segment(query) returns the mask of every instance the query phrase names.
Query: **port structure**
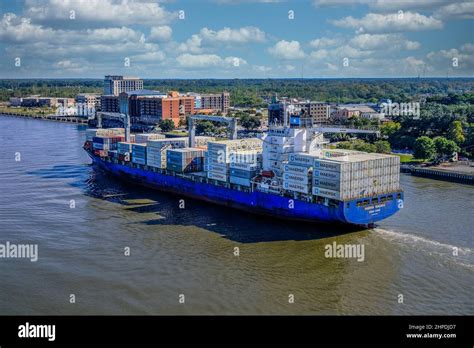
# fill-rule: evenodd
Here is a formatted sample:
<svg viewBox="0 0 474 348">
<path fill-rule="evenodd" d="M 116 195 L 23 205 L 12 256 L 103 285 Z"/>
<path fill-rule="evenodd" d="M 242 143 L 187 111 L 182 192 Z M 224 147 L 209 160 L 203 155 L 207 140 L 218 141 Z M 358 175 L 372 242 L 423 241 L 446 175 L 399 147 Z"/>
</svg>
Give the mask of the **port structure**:
<svg viewBox="0 0 474 348">
<path fill-rule="evenodd" d="M 96 114 L 97 124 L 97 128 L 102 128 L 102 118 L 105 117 L 109 119 L 112 119 L 122 121 L 124 125 L 125 133 L 125 140 L 126 142 L 130 142 L 130 116 L 127 114 L 122 113 L 104 112 L 97 112 Z"/>
<path fill-rule="evenodd" d="M 228 126 L 229 139 L 237 139 L 237 119 L 232 117 L 220 116 L 208 115 L 198 114 L 189 116 L 188 117 L 189 144 L 190 148 L 195 146 L 195 129 L 196 121 L 203 120 L 214 122 L 226 123 Z"/>
</svg>

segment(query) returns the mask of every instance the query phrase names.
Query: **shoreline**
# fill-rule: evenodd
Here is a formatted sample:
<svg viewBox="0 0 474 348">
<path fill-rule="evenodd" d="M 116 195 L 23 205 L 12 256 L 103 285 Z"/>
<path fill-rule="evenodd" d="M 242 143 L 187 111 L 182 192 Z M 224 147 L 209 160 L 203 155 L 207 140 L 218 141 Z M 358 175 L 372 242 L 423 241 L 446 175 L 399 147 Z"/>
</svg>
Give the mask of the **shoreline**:
<svg viewBox="0 0 474 348">
<path fill-rule="evenodd" d="M 12 113 L 0 112 L 0 116 L 35 119 L 51 121 L 57 122 L 70 123 L 87 125 L 88 124 L 88 120 L 87 119 L 74 116 L 67 116 L 45 115 L 30 115 L 26 114 Z"/>
<path fill-rule="evenodd" d="M 453 170 L 449 170 L 437 168 L 428 168 L 409 165 L 401 165 L 400 169 L 402 173 L 408 173 L 414 176 L 421 177 L 449 182 L 465 184 L 470 185 L 474 185 L 474 174 L 471 174 L 460 171 Z"/>
</svg>

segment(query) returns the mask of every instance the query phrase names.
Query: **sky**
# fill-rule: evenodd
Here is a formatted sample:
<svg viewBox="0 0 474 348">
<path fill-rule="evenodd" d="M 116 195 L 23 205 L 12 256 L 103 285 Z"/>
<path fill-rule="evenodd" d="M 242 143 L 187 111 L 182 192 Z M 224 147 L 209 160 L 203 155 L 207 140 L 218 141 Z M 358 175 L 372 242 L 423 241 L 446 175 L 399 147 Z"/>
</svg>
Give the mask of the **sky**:
<svg viewBox="0 0 474 348">
<path fill-rule="evenodd" d="M 223 0 L 0 0 L 0 78 L 101 78 L 108 73 L 147 78 L 302 78 L 405 77 L 474 77 L 474 0 Z"/>
</svg>

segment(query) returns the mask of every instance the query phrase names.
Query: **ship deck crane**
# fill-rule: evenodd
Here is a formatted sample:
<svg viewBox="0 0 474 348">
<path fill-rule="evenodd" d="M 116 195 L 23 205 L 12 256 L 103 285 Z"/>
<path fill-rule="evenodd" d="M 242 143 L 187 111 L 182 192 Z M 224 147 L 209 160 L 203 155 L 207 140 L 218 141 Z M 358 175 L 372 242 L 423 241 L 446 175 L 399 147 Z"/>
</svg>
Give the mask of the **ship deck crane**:
<svg viewBox="0 0 474 348">
<path fill-rule="evenodd" d="M 323 126 L 316 126 L 311 128 L 311 130 L 315 132 L 326 133 L 344 133 L 367 134 L 374 134 L 378 137 L 380 137 L 380 130 L 377 128 L 372 128 L 368 127 L 364 128 L 351 128 L 343 126 L 333 125 L 325 125 Z"/>
<path fill-rule="evenodd" d="M 228 125 L 229 133 L 229 139 L 237 139 L 237 119 L 232 117 L 221 116 L 207 115 L 197 114 L 199 115 L 192 115 L 188 117 L 189 144 L 190 148 L 195 146 L 195 126 L 196 122 L 194 121 L 202 120 L 225 123 Z"/>
<path fill-rule="evenodd" d="M 105 118 L 112 119 L 122 121 L 124 125 L 125 131 L 125 140 L 126 142 L 130 142 L 130 116 L 127 114 L 122 113 L 104 112 L 98 112 L 96 113 L 97 123 L 97 128 L 102 128 L 102 117 L 107 117 Z"/>
</svg>

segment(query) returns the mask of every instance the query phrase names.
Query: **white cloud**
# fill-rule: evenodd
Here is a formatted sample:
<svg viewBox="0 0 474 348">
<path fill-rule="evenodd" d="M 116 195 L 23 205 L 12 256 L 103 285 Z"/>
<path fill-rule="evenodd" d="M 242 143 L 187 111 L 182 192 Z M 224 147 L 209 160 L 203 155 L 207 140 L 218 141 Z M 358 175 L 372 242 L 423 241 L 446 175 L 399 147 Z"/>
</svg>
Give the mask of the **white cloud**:
<svg viewBox="0 0 474 348">
<path fill-rule="evenodd" d="M 377 33 L 394 32 L 415 31 L 439 29 L 443 28 L 443 24 L 440 20 L 433 17 L 428 17 L 421 14 L 409 12 L 406 12 L 400 15 L 398 13 L 388 14 L 384 14 L 368 13 L 362 18 L 347 17 L 337 20 L 332 21 L 333 24 L 340 27 L 350 28 L 354 28 L 360 33 L 366 32 Z"/>
<path fill-rule="evenodd" d="M 372 49 L 376 49 L 387 48 L 391 45 L 391 41 L 398 40 L 399 36 L 395 34 L 360 34 L 351 39 L 350 42 L 353 46 L 363 49 L 371 50 Z"/>
<path fill-rule="evenodd" d="M 285 0 L 215 0 L 213 1 L 220 4 L 235 5 L 246 3 L 278 3 L 283 1 Z"/>
<path fill-rule="evenodd" d="M 400 49 L 413 50 L 420 48 L 420 43 L 415 41 L 411 41 L 405 40 L 401 34 L 361 34 L 356 36 L 350 40 L 350 44 L 354 47 L 366 50 L 402 50 Z"/>
<path fill-rule="evenodd" d="M 131 61 L 134 62 L 157 62 L 162 61 L 166 58 L 165 54 L 161 51 L 155 51 L 151 52 L 147 52 L 142 54 L 135 55 L 131 57 Z"/>
<path fill-rule="evenodd" d="M 405 44 L 405 49 L 410 50 L 414 50 L 418 49 L 421 45 L 419 42 L 415 41 L 406 41 Z"/>
<path fill-rule="evenodd" d="M 320 49 L 315 51 L 314 51 L 310 53 L 311 58 L 318 60 L 327 58 L 329 55 L 329 51 L 325 49 Z"/>
<path fill-rule="evenodd" d="M 81 68 L 81 66 L 79 63 L 71 61 L 72 60 L 63 60 L 59 61 L 54 64 L 55 66 L 56 67 L 60 69 L 74 69 Z"/>
<path fill-rule="evenodd" d="M 26 0 L 26 16 L 36 21 L 46 22 L 51 23 L 52 21 L 71 22 L 70 15 L 70 11 L 75 11 L 75 17 L 74 21 L 83 22 L 96 22 L 101 24 L 124 25 L 139 23 L 145 25 L 154 25 L 167 23 L 176 18 L 177 14 L 169 12 L 162 8 L 159 3 L 150 1 L 107 0 Z"/>
<path fill-rule="evenodd" d="M 5 14 L 0 22 L 0 38 L 5 41 L 13 43 L 44 42 L 50 42 L 58 44 L 90 44 L 95 43 L 118 42 L 133 41 L 144 42 L 144 37 L 142 33 L 126 27 L 116 28 L 107 28 L 80 30 L 67 30 L 46 28 L 41 25 L 31 23 L 31 20 L 17 16 L 11 13 Z"/>
<path fill-rule="evenodd" d="M 220 30 L 216 31 L 206 28 L 201 29 L 200 33 L 200 37 L 211 42 L 236 43 L 263 42 L 265 41 L 265 33 L 256 27 L 248 26 L 237 29 L 233 29 L 226 27 Z"/>
<path fill-rule="evenodd" d="M 441 7 L 434 12 L 434 16 L 437 18 L 448 19 L 454 18 L 467 19 L 474 19 L 474 1 L 465 1 L 467 2 L 455 3 L 450 3 L 445 6 Z"/>
<path fill-rule="evenodd" d="M 186 42 L 179 44 L 178 49 L 179 51 L 184 52 L 199 53 L 203 50 L 201 46 L 202 40 L 200 36 L 196 34 L 193 34 Z"/>
<path fill-rule="evenodd" d="M 208 54 L 194 55 L 186 53 L 179 56 L 176 59 L 179 65 L 179 66 L 187 68 L 198 68 L 218 66 L 222 64 L 222 58 L 217 55 L 213 54 Z"/>
<path fill-rule="evenodd" d="M 425 64 L 426 63 L 422 60 L 415 57 L 409 56 L 404 59 L 405 62 L 411 69 L 423 67 Z"/>
<path fill-rule="evenodd" d="M 325 37 L 321 38 L 315 39 L 310 42 L 310 46 L 316 49 L 325 48 L 338 45 L 341 43 L 341 40 L 337 38 L 330 38 Z"/>
<path fill-rule="evenodd" d="M 454 2 L 461 2 L 466 0 L 314 0 L 313 3 L 316 7 L 332 6 L 336 6 L 338 7 L 343 6 L 366 5 L 372 10 L 383 12 L 392 11 L 416 9 L 433 9 Z"/>
<path fill-rule="evenodd" d="M 246 65 L 247 63 L 244 59 L 237 57 L 227 57 L 223 59 L 219 56 L 214 54 L 203 54 L 195 55 L 186 53 L 177 57 L 176 60 L 179 66 L 185 68 L 195 68 L 218 67 L 226 67 L 228 68 L 233 67 L 237 68 L 243 65 Z"/>
<path fill-rule="evenodd" d="M 470 43 L 467 43 L 461 46 L 461 51 L 470 52 L 474 52 L 474 44 Z"/>
<path fill-rule="evenodd" d="M 272 70 L 272 67 L 265 66 L 259 65 L 254 65 L 253 68 L 255 70 L 258 72 L 264 73 L 269 72 Z"/>
<path fill-rule="evenodd" d="M 160 26 L 152 27 L 150 30 L 150 34 L 147 39 L 150 41 L 156 42 L 163 41 L 167 41 L 171 39 L 172 33 L 172 28 L 168 26 L 164 25 L 166 26 Z"/>
<path fill-rule="evenodd" d="M 48 28 L 44 28 L 40 26 L 32 24 L 30 20 L 26 18 L 21 18 L 12 13 L 5 13 L 0 23 L 0 40 L 8 42 L 29 42 L 41 40 L 44 40 L 48 38 L 53 37 L 54 32 L 53 29 Z"/>
<path fill-rule="evenodd" d="M 464 44 L 459 49 L 455 48 L 433 51 L 427 54 L 426 57 L 430 64 L 433 70 L 437 73 L 449 71 L 452 75 L 465 76 L 472 76 L 474 69 L 474 55 L 472 54 L 473 44 Z"/>
<path fill-rule="evenodd" d="M 277 42 L 274 46 L 268 49 L 269 53 L 279 58 L 286 59 L 300 59 L 305 57 L 305 53 L 302 50 L 299 42 L 294 40 L 292 41 L 280 40 L 282 41 Z"/>
</svg>

